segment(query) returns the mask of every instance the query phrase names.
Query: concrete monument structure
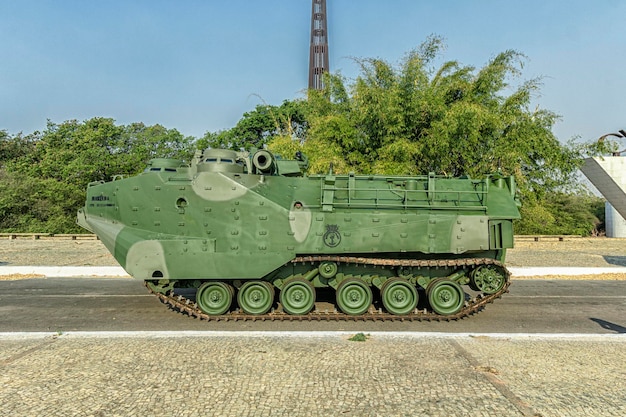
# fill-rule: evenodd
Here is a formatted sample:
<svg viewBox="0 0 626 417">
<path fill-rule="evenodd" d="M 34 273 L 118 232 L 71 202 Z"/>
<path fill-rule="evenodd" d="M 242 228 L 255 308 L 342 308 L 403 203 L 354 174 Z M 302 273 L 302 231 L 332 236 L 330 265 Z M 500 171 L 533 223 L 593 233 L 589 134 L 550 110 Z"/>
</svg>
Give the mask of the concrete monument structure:
<svg viewBox="0 0 626 417">
<path fill-rule="evenodd" d="M 604 197 L 607 201 L 605 209 L 606 221 L 606 229 L 607 237 L 626 237 L 626 157 L 618 156 L 607 156 L 605 157 L 599 157 L 587 158 L 581 170 Z"/>
</svg>

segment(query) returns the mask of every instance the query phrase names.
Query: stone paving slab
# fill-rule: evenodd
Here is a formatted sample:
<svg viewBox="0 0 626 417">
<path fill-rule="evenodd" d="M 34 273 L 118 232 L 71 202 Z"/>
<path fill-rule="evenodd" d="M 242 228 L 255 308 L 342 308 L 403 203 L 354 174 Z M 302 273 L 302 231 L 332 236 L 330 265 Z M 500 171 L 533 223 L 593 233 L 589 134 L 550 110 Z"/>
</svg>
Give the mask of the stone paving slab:
<svg viewBox="0 0 626 417">
<path fill-rule="evenodd" d="M 556 343 L 543 340 L 495 339 L 484 337 L 466 339 L 462 344 L 463 348 L 475 358 L 485 372 L 493 373 L 504 385 L 509 387 L 519 399 L 541 416 L 626 416 L 626 343 L 626 339 L 606 340 L 600 343 L 588 340 L 560 340 Z"/>
<path fill-rule="evenodd" d="M 0 365 L 2 365 L 7 361 L 14 360 L 20 356 L 28 354 L 32 349 L 36 349 L 41 346 L 41 342 L 36 340 L 3 340 L 0 337 Z"/>
<path fill-rule="evenodd" d="M 70 334 L 27 338 L 0 337 L 0 414 L 14 416 L 407 416 L 626 416 L 626 337 L 568 338 L 461 336 L 450 337 L 373 334 L 364 342 L 349 341 L 347 334 L 256 334 L 251 336 L 205 333 L 175 337 L 165 333 L 118 337 L 111 335 L 75 337 Z"/>
</svg>

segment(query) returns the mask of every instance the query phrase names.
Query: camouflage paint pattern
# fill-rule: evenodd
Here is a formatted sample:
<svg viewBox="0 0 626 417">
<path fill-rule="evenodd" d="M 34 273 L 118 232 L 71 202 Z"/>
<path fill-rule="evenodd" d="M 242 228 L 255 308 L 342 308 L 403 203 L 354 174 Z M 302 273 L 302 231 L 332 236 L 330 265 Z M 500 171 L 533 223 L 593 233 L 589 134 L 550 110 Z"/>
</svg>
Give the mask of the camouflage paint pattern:
<svg viewBox="0 0 626 417">
<path fill-rule="evenodd" d="M 489 257 L 503 261 L 506 249 L 513 246 L 512 220 L 519 218 L 513 178 L 494 175 L 481 179 L 439 177 L 434 175 L 410 177 L 387 176 L 327 175 L 303 176 L 299 173 L 305 160 L 282 160 L 267 151 L 252 153 L 223 150 L 206 150 L 197 154 L 189 167 L 179 161 L 163 159 L 152 160 L 142 175 L 89 184 L 85 207 L 78 212 L 78 223 L 96 234 L 130 275 L 138 279 L 215 280 L 255 279 L 267 277 L 300 254 L 333 254 L 415 259 L 431 259 L 457 257 Z"/>
</svg>

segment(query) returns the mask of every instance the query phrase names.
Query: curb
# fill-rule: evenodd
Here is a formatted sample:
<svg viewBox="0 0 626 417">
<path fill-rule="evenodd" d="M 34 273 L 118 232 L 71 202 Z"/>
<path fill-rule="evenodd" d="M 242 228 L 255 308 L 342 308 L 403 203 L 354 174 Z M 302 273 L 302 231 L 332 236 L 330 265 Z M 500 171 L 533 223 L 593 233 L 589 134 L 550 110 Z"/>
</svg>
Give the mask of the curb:
<svg viewBox="0 0 626 417">
<path fill-rule="evenodd" d="M 63 277 L 74 278 L 103 277 L 116 278 L 131 278 L 129 274 L 120 266 L 99 266 L 95 267 L 83 266 L 0 266 L 0 276 L 17 275 L 34 275 L 48 278 Z M 555 275 L 573 276 L 582 275 L 621 274 L 626 274 L 626 267 L 511 267 L 509 269 L 513 277 L 537 277 Z"/>
<path fill-rule="evenodd" d="M 125 278 L 131 278 L 129 274 L 120 266 L 100 266 L 96 267 L 74 266 L 0 266 L 0 276 L 15 275 L 34 275 L 49 278 L 59 277 L 78 278 L 96 277 Z"/>
<path fill-rule="evenodd" d="M 571 276 L 588 275 L 615 274 L 626 274 L 626 267 L 508 267 L 507 269 L 510 271 L 513 277 L 535 277 L 555 275 Z"/>
<path fill-rule="evenodd" d="M 345 339 L 354 335 L 355 331 L 238 331 L 185 330 L 181 331 L 78 331 L 56 332 L 0 332 L 0 340 L 26 340 L 54 338 L 77 339 L 91 339 L 104 338 L 108 339 L 143 338 L 148 339 L 171 338 L 187 338 L 191 337 L 204 338 L 261 338 L 265 339 L 340 338 Z M 396 331 L 372 331 L 367 333 L 368 337 L 384 340 L 405 339 L 479 339 L 483 342 L 487 340 L 496 341 L 501 340 L 560 341 L 583 341 L 598 342 L 607 341 L 626 342 L 626 334 L 601 333 L 489 333 L 473 332 L 469 333 Z"/>
</svg>

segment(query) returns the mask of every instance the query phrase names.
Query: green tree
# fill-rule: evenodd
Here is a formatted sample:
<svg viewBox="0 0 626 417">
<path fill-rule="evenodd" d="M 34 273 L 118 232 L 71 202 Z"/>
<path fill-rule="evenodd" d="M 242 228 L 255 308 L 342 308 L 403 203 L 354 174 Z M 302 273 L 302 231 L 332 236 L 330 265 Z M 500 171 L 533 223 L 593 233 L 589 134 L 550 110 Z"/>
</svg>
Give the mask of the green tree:
<svg viewBox="0 0 626 417">
<path fill-rule="evenodd" d="M 81 190 L 71 184 L 47 178 L 36 178 L 23 173 L 10 172 L 0 167 L 0 230 L 7 232 L 36 232 L 61 233 L 80 232 L 81 230 L 75 223 L 76 211 L 84 202 L 84 195 Z"/>
<path fill-rule="evenodd" d="M 0 136 L 0 216 L 0 229 L 10 231 L 59 233 L 80 230 L 75 224 L 76 211 L 84 202 L 86 185 L 90 182 L 109 179 L 116 174 L 136 174 L 144 169 L 149 158 L 166 157 L 190 160 L 194 150 L 194 138 L 184 136 L 174 129 L 167 129 L 159 125 L 149 126 L 139 123 L 124 126 L 115 124 L 114 120 L 106 118 L 93 118 L 82 122 L 72 120 L 57 124 L 48 121 L 47 129 L 27 136 L 17 135 L 12 137 L 4 132 Z"/>
<path fill-rule="evenodd" d="M 20 133 L 16 135 L 11 135 L 3 130 L 0 133 L 0 166 L 17 159 L 22 158 L 33 152 L 34 146 L 33 135 L 24 136 Z"/>
<path fill-rule="evenodd" d="M 33 177 L 53 179 L 83 187 L 91 181 L 106 180 L 117 174 L 132 174 L 140 172 L 151 158 L 168 157 L 190 159 L 194 151 L 193 138 L 184 136 L 174 129 L 167 129 L 160 125 L 146 126 L 140 122 L 126 126 L 116 125 L 113 119 L 105 118 L 93 118 L 82 122 L 72 120 L 57 124 L 49 122 L 45 131 L 35 133 L 30 139 L 34 145 L 32 151 L 14 158 L 8 165 L 11 170 L 25 173 Z"/>
<path fill-rule="evenodd" d="M 495 171 L 516 175 L 523 191 L 544 193 L 569 184 L 572 172 L 576 169 L 583 147 L 572 144 L 562 145 L 550 131 L 558 116 L 550 111 L 529 108 L 531 96 L 538 90 L 539 80 L 531 80 L 514 89 L 507 82 L 520 74 L 524 56 L 514 51 L 506 51 L 498 55 L 480 70 L 453 61 L 445 63 L 437 70 L 432 69 L 433 60 L 438 57 L 443 44 L 440 38 L 433 37 L 405 57 L 398 68 L 380 59 L 360 59 L 361 74 L 350 84 L 340 75 L 327 75 L 324 91 L 310 91 L 303 113 L 307 116 L 308 135 L 301 147 L 311 159 L 311 172 L 326 171 L 331 162 L 337 171 L 353 170 L 364 173 L 411 174 L 434 172 L 455 175 L 466 174 L 476 176 Z M 269 147 L 280 152 L 294 147 L 281 135 L 275 135 Z M 250 114 L 245 114 L 240 124 L 244 125 Z"/>
<path fill-rule="evenodd" d="M 277 137 L 286 136 L 300 141 L 304 140 L 307 128 L 305 112 L 306 108 L 306 102 L 299 100 L 290 101 L 286 100 L 279 106 L 265 104 L 257 105 L 253 111 L 244 113 L 240 121 L 231 129 L 218 132 L 208 132 L 198 142 L 199 147 L 227 148 L 237 150 L 255 148 L 262 148 L 273 139 Z"/>
<path fill-rule="evenodd" d="M 451 61 L 445 63 L 436 71 L 432 69 L 433 60 L 438 56 L 442 46 L 442 39 L 434 37 L 406 56 L 397 68 L 381 59 L 360 59 L 361 73 L 352 84 L 347 84 L 341 76 L 331 74 L 323 92 L 310 91 L 308 119 L 310 127 L 306 148 L 335 153 L 334 158 L 346 161 L 346 168 L 366 173 L 412 174 L 434 172 L 456 176 L 464 174 L 474 176 L 497 171 L 515 175 L 524 192 L 545 192 L 568 184 L 580 161 L 582 147 L 561 144 L 550 130 L 559 116 L 550 111 L 530 108 L 531 97 L 539 88 L 539 80 L 527 81 L 516 87 L 509 85 L 510 80 L 519 76 L 524 59 L 522 54 L 509 50 L 497 55 L 480 70 Z"/>
<path fill-rule="evenodd" d="M 108 150 L 110 154 L 119 161 L 118 173 L 135 173 L 141 171 L 149 160 L 155 158 L 171 158 L 190 161 L 195 151 L 195 139 L 191 137 L 185 137 L 175 129 L 168 129 L 160 125 L 147 126 L 142 123 L 134 123 L 123 127 L 123 131 L 118 146 Z"/>
<path fill-rule="evenodd" d="M 563 193 L 559 192 L 548 194 L 543 200 L 531 199 L 522 208 L 523 221 L 516 223 L 516 234 L 537 234 L 560 235 L 567 234 L 587 236 L 592 235 L 601 235 L 604 231 L 604 199 L 589 194 L 579 193 Z"/>
<path fill-rule="evenodd" d="M 355 81 L 348 81 L 339 74 L 327 74 L 324 91 L 309 91 L 306 111 L 308 127 L 307 141 L 295 146 L 310 158 L 310 172 L 325 172 L 331 163 L 337 172 L 354 171 L 364 173 L 411 175 L 432 172 L 454 176 L 465 175 L 477 177 L 494 172 L 515 176 L 519 188 L 525 216 L 523 230 L 547 229 L 546 220 L 555 215 L 553 230 L 565 230 L 557 223 L 565 218 L 559 212 L 575 208 L 570 204 L 559 204 L 551 195 L 579 191 L 575 173 L 586 154 L 604 153 L 615 147 L 609 143 L 579 144 L 573 141 L 563 145 L 551 131 L 559 115 L 548 110 L 531 107 L 531 98 L 540 91 L 541 79 L 512 83 L 519 78 L 526 58 L 521 53 L 511 50 L 500 53 L 479 69 L 454 61 L 444 62 L 438 69 L 433 66 L 443 47 L 442 38 L 432 37 L 419 47 L 407 54 L 397 67 L 381 59 L 358 59 L 361 71 Z M 293 151 L 294 144 L 282 138 L 271 141 L 270 147 L 278 152 Z M 585 222 L 573 220 L 566 223 L 582 234 L 593 229 L 591 219 Z M 579 227 L 572 223 L 585 223 Z"/>
</svg>

